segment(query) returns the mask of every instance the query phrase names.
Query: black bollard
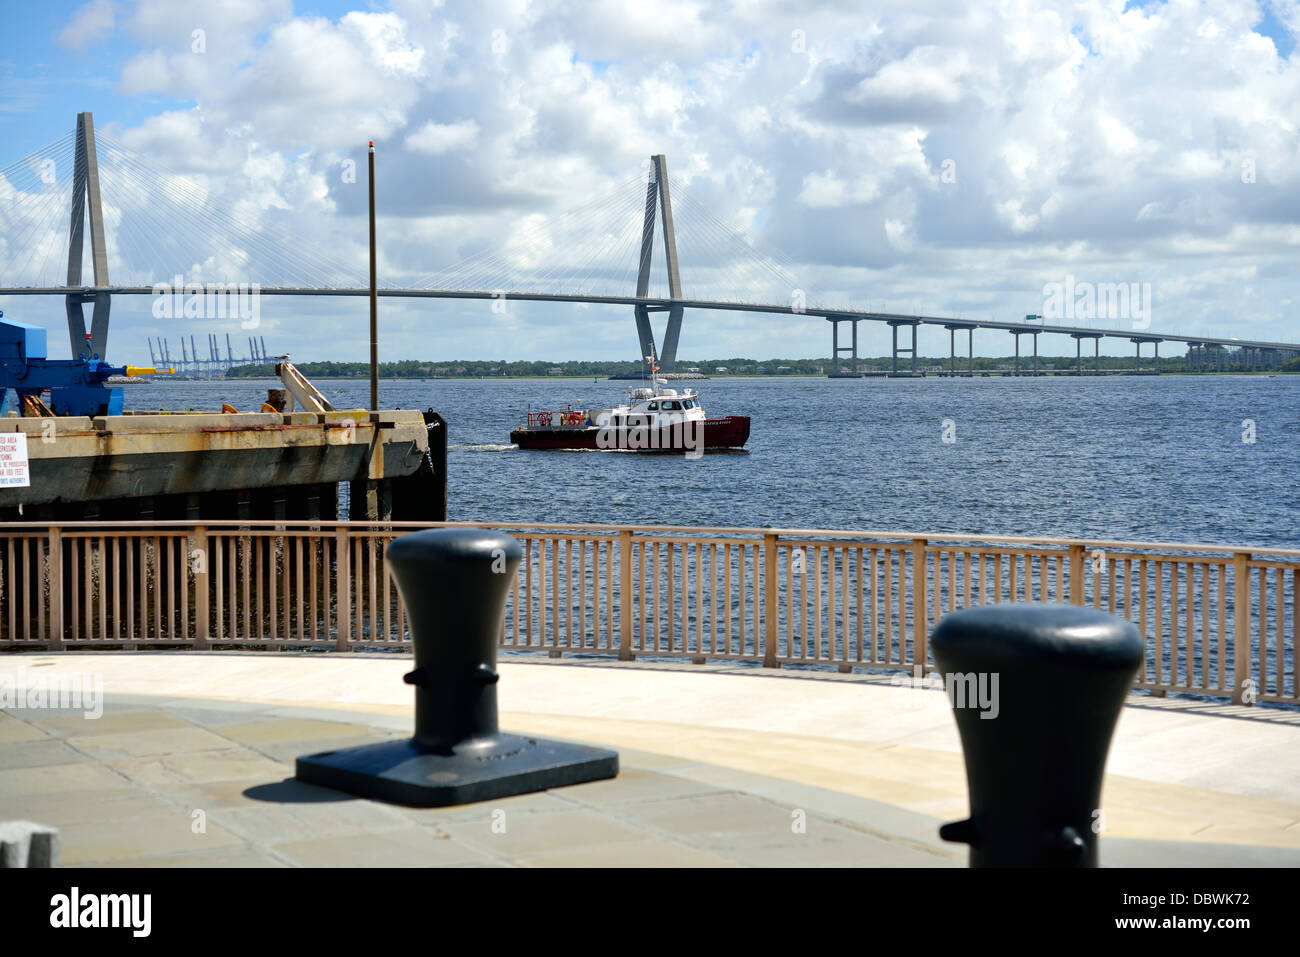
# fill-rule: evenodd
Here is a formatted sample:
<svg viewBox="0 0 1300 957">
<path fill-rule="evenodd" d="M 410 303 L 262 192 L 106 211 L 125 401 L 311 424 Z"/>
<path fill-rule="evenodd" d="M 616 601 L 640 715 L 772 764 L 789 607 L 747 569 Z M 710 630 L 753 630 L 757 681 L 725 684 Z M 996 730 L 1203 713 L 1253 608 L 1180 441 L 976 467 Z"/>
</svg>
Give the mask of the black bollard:
<svg viewBox="0 0 1300 957">
<path fill-rule="evenodd" d="M 395 538 L 385 554 L 411 623 L 415 668 L 403 678 L 415 687 L 415 735 L 407 740 L 378 743 L 298 757 L 296 779 L 363 796 L 413 806 L 443 806 L 469 803 L 617 776 L 618 752 L 498 731 L 496 651 L 506 595 L 521 562 L 521 546 L 508 535 L 475 529 L 436 529 Z"/>
<path fill-rule="evenodd" d="M 970 845 L 970 867 L 1097 867 L 1101 785 L 1109 745 L 1123 702 L 1143 661 L 1144 644 L 1133 624 L 1095 609 L 1068 605 L 1026 603 L 979 606 L 953 612 L 941 620 L 931 637 L 935 663 L 945 681 L 963 746 L 972 815 L 966 820 L 942 826 L 941 838 Z"/>
</svg>

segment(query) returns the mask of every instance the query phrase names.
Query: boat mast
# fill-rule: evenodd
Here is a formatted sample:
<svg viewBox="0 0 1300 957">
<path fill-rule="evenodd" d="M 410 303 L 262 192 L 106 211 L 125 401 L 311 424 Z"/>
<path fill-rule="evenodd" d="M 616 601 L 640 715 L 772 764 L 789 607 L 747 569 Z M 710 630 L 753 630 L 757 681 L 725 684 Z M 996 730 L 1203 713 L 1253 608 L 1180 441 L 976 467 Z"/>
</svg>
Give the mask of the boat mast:
<svg viewBox="0 0 1300 957">
<path fill-rule="evenodd" d="M 658 379 L 659 367 L 658 360 L 655 354 L 655 349 L 652 341 L 650 347 L 651 351 L 649 355 L 644 356 L 646 366 L 649 370 L 652 397 L 659 397 L 659 377 Z"/>
</svg>

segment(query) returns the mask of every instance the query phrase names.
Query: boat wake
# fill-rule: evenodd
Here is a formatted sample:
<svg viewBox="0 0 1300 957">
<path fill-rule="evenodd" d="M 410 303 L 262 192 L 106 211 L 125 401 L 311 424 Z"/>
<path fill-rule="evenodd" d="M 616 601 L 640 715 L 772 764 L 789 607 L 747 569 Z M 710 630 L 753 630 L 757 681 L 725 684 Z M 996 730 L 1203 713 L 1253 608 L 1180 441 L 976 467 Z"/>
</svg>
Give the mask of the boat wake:
<svg viewBox="0 0 1300 957">
<path fill-rule="evenodd" d="M 448 446 L 448 450 L 462 450 L 499 452 L 517 450 L 517 446 L 513 444 L 466 444 L 464 445 L 452 445 Z"/>
</svg>

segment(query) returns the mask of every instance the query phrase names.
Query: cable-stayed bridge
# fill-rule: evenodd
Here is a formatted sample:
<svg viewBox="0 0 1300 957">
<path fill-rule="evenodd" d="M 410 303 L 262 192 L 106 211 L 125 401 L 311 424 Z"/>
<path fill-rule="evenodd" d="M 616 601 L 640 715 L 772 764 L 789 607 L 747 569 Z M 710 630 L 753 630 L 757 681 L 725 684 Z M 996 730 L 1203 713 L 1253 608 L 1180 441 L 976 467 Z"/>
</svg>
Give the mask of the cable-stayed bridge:
<svg viewBox="0 0 1300 957">
<path fill-rule="evenodd" d="M 1101 338 L 1125 339 L 1136 346 L 1139 367 L 1143 345 L 1152 345 L 1158 372 L 1161 342 L 1185 343 L 1192 368 L 1224 368 L 1228 349 L 1247 367 L 1271 367 L 1300 354 L 1300 343 L 1155 333 L 1142 324 L 1045 323 L 1032 316 L 1021 322 L 865 310 L 844 294 L 818 294 L 798 279 L 798 266 L 757 249 L 744 232 L 717 216 L 667 169 L 666 158 L 658 154 L 641 173 L 558 213 L 525 215 L 512 223 L 508 235 L 466 233 L 457 239 L 451 266 L 421 275 L 418 265 L 381 255 L 381 275 L 397 278 L 377 290 L 382 297 L 603 304 L 631 307 L 642 356 L 658 354 L 663 371 L 673 370 L 685 313 L 725 311 L 824 319 L 832 324 L 832 358 L 856 363 L 859 322 L 872 320 L 892 326 L 894 373 L 903 358 L 915 372 L 918 327 L 940 325 L 950 332 L 951 372 L 957 372 L 957 335 L 964 332 L 972 372 L 976 329 L 1012 333 L 1019 369 L 1020 337 L 1032 337 L 1035 373 L 1040 334 L 1072 336 L 1081 372 L 1084 340 L 1091 339 L 1098 369 Z M 82 113 L 74 131 L 0 169 L 0 296 L 64 295 L 72 353 L 106 355 L 111 299 L 115 295 L 212 297 L 254 289 L 263 296 L 369 296 L 365 241 L 343 240 L 328 246 L 303 239 L 302 219 L 316 222 L 326 236 L 336 220 L 329 201 L 291 210 L 300 218 L 291 229 L 286 220 L 290 205 L 283 197 L 236 191 L 203 175 L 181 176 L 153 167 L 146 158 L 95 130 L 90 113 Z M 657 348 L 650 317 L 665 313 L 664 334 Z M 89 283 L 82 269 L 87 237 L 91 254 Z M 92 304 L 91 330 L 86 334 L 83 306 Z M 840 325 L 848 322 L 852 338 L 841 346 Z"/>
</svg>

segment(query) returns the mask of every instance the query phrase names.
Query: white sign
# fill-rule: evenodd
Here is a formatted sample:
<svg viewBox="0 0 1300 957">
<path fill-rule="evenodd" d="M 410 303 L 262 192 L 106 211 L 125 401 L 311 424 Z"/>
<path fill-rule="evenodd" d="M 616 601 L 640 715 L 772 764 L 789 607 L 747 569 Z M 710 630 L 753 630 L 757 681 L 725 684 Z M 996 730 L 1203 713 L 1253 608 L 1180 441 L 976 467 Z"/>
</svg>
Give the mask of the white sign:
<svg viewBox="0 0 1300 957">
<path fill-rule="evenodd" d="M 26 434 L 22 432 L 0 432 L 0 488 L 11 487 L 30 487 L 30 476 Z"/>
</svg>

